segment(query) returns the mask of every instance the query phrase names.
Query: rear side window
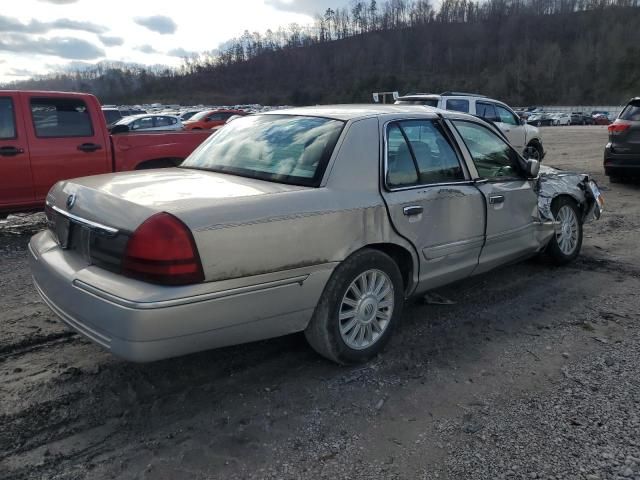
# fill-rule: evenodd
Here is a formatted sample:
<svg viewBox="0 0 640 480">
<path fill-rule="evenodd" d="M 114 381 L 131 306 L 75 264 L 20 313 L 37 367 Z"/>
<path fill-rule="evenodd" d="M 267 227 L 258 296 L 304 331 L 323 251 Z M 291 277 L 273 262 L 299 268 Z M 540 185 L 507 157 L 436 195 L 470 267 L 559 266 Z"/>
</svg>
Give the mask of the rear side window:
<svg viewBox="0 0 640 480">
<path fill-rule="evenodd" d="M 448 99 L 446 102 L 446 109 L 456 111 L 467 113 L 469 112 L 469 101 L 462 99 Z"/>
<path fill-rule="evenodd" d="M 16 131 L 14 109 L 12 99 L 7 97 L 0 97 L 0 139 L 3 140 L 16 138 Z"/>
<path fill-rule="evenodd" d="M 499 122 L 500 120 L 496 112 L 495 108 L 493 104 L 481 102 L 476 102 L 476 115 L 493 122 Z"/>
<path fill-rule="evenodd" d="M 439 124 L 428 120 L 412 120 L 392 123 L 388 128 L 387 141 L 387 185 L 392 188 L 429 184 L 454 182 L 464 180 L 464 174 L 455 151 L 446 138 Z"/>
<path fill-rule="evenodd" d="M 640 101 L 633 101 L 628 104 L 621 113 L 619 118 L 623 120 L 634 121 L 640 121 Z"/>
<path fill-rule="evenodd" d="M 153 117 L 144 117 L 142 118 L 137 120 L 133 122 L 131 129 L 133 130 L 148 129 L 153 128 L 154 124 L 153 123 Z"/>
<path fill-rule="evenodd" d="M 36 136 L 43 138 L 56 137 L 83 137 L 93 136 L 93 129 L 88 109 L 84 101 L 70 98 L 33 98 L 30 102 L 33 120 Z"/>
</svg>

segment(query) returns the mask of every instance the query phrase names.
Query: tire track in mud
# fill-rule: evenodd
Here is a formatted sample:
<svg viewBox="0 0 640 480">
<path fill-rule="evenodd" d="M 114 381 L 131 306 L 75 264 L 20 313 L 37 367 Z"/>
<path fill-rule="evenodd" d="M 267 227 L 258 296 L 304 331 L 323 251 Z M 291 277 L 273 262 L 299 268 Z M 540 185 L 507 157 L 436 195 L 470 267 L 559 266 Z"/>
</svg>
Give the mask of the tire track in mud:
<svg viewBox="0 0 640 480">
<path fill-rule="evenodd" d="M 34 336 L 25 338 L 18 342 L 5 345 L 0 345 L 0 362 L 2 362 L 8 358 L 19 355 L 23 355 L 37 349 L 48 347 L 55 344 L 71 341 L 79 336 L 76 332 L 69 330 L 70 331 L 65 331 L 53 333 L 42 336 Z"/>
</svg>

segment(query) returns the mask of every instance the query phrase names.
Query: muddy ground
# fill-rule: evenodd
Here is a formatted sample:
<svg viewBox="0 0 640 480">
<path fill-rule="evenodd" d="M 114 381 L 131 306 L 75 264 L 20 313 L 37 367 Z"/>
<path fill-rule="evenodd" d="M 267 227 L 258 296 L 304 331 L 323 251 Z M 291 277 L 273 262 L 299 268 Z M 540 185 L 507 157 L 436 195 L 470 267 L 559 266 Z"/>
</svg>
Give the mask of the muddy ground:
<svg viewBox="0 0 640 480">
<path fill-rule="evenodd" d="M 478 479 L 507 478 L 583 479 L 640 478 L 640 250 L 640 185 L 609 185 L 601 166 L 606 127 L 557 127 L 544 129 L 547 164 L 591 172 L 605 191 L 607 212 L 601 221 L 586 226 L 582 256 L 571 266 L 560 268 L 532 260 L 438 290 L 455 304 L 430 305 L 415 301 L 406 308 L 402 326 L 383 355 L 363 367 L 338 367 L 317 356 L 298 335 L 143 365 L 122 362 L 67 329 L 40 301 L 32 285 L 26 259 L 30 219 L 13 219 L 21 226 L 0 225 L 0 478 L 7 479 L 198 479 L 211 478 Z"/>
</svg>

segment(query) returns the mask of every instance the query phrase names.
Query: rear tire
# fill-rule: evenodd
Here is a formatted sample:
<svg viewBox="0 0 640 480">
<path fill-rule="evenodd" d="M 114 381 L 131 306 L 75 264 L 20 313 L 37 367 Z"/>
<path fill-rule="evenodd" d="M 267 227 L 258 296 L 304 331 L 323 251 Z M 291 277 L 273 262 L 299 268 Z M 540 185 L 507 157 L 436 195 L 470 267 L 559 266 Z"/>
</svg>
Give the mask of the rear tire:
<svg viewBox="0 0 640 480">
<path fill-rule="evenodd" d="M 621 184 L 619 183 L 624 183 L 624 179 L 622 177 L 616 176 L 609 176 L 609 182 L 612 183 Z"/>
<path fill-rule="evenodd" d="M 400 318 L 404 299 L 403 281 L 399 268 L 392 258 L 380 251 L 371 249 L 363 249 L 353 254 L 338 266 L 327 283 L 310 322 L 305 331 L 307 340 L 314 350 L 326 358 L 340 364 L 352 364 L 366 362 L 381 351 L 389 340 Z"/>
<path fill-rule="evenodd" d="M 557 265 L 564 265 L 574 260 L 580 252 L 583 238 L 583 226 L 581 220 L 581 214 L 577 204 L 574 200 L 566 196 L 562 196 L 554 200 L 551 206 L 551 210 L 556 220 L 560 222 L 560 231 L 555 233 L 549 244 L 547 245 L 546 252 L 553 262 Z"/>
<path fill-rule="evenodd" d="M 534 140 L 526 147 L 524 151 L 524 155 L 525 159 L 530 159 L 530 158 L 538 160 L 540 162 L 542 162 L 543 151 L 541 146 L 538 142 Z"/>
</svg>

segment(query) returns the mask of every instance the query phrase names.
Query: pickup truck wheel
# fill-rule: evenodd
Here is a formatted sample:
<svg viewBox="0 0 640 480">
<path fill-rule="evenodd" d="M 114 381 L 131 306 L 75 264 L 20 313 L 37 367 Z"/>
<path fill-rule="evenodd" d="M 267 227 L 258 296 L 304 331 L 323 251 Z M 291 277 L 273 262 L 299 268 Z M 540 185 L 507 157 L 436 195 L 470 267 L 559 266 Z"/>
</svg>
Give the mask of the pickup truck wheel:
<svg viewBox="0 0 640 480">
<path fill-rule="evenodd" d="M 377 250 L 363 249 L 348 258 L 336 268 L 327 284 L 305 333 L 308 342 L 319 354 L 337 363 L 350 364 L 366 362 L 382 350 L 390 338 L 401 314 L 404 298 L 402 276 L 396 263 L 386 254 Z"/>
<path fill-rule="evenodd" d="M 551 209 L 555 219 L 559 222 L 559 228 L 550 242 L 547 247 L 546 252 L 554 263 L 558 265 L 563 265 L 568 263 L 575 259 L 579 253 L 581 248 L 583 237 L 583 227 L 580 217 L 580 213 L 578 206 L 574 200 L 567 197 L 560 197 L 552 203 Z"/>
</svg>

